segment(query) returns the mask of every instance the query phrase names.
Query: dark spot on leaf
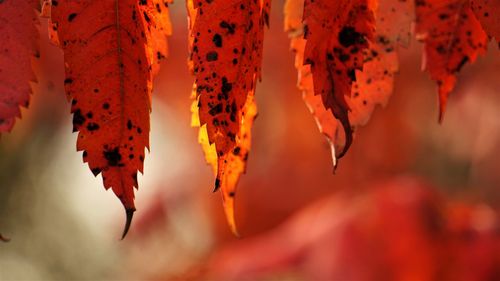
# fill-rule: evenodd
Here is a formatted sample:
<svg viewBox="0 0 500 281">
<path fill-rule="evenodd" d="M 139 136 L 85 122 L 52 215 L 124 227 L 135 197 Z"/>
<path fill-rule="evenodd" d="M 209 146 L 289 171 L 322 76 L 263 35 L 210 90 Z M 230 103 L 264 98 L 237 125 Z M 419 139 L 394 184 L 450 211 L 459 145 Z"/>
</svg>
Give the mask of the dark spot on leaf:
<svg viewBox="0 0 500 281">
<path fill-rule="evenodd" d="M 222 93 L 227 95 L 228 92 L 232 90 L 232 83 L 229 83 L 226 77 L 222 77 L 222 84 L 221 89 Z"/>
<path fill-rule="evenodd" d="M 235 29 L 236 25 L 233 23 L 231 24 L 225 21 L 221 21 L 223 22 L 220 22 L 219 26 L 222 28 L 227 29 L 227 31 L 229 34 L 233 34 L 235 33 Z"/>
<path fill-rule="evenodd" d="M 118 147 L 116 147 L 113 149 L 104 151 L 103 154 L 105 158 L 108 162 L 108 165 L 113 167 L 120 166 L 124 165 L 120 163 L 120 162 L 122 158 Z"/>
<path fill-rule="evenodd" d="M 99 129 L 100 128 L 98 124 L 96 123 L 90 123 L 87 125 L 87 129 L 90 131 L 94 131 Z"/>
<path fill-rule="evenodd" d="M 215 46 L 220 48 L 221 46 L 222 48 L 222 36 L 220 34 L 216 34 L 214 35 L 212 40 Z"/>
<path fill-rule="evenodd" d="M 213 51 L 208 53 L 207 52 L 206 59 L 208 61 L 216 61 L 218 60 L 218 56 L 217 52 Z"/>
<path fill-rule="evenodd" d="M 209 110 L 209 114 L 213 116 L 214 116 L 222 112 L 223 111 L 223 107 L 222 103 L 218 103 L 218 104 Z"/>
<path fill-rule="evenodd" d="M 74 18 L 78 15 L 75 13 L 71 13 L 68 17 L 68 21 L 70 22 L 74 20 Z"/>
<path fill-rule="evenodd" d="M 344 47 L 349 47 L 355 44 L 361 43 L 365 43 L 365 40 L 363 35 L 355 30 L 354 27 L 350 26 L 346 26 L 339 32 L 338 39 L 339 43 Z"/>
<path fill-rule="evenodd" d="M 81 126 L 86 120 L 86 119 L 82 114 L 80 109 L 78 109 L 74 112 L 73 117 L 73 121 L 74 131 L 76 131 L 77 127 Z"/>
</svg>

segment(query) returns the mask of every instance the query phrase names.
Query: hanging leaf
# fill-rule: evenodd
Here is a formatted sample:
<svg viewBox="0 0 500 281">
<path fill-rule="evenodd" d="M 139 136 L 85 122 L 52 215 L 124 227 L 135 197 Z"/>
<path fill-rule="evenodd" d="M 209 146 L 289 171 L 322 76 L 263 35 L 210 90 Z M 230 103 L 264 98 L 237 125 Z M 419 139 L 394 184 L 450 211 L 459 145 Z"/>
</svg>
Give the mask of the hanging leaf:
<svg viewBox="0 0 500 281">
<path fill-rule="evenodd" d="M 159 0 L 152 1 L 116 0 L 97 1 L 86 0 L 82 1 L 52 1 L 52 25 L 57 31 L 57 38 L 64 52 L 66 74 L 65 85 L 68 98 L 71 99 L 74 131 L 78 131 L 77 149 L 83 152 L 83 160 L 88 163 L 91 170 L 96 176 L 101 172 L 105 188 L 113 190 L 126 209 L 127 221 L 123 236 L 127 233 L 135 209 L 133 188 L 138 187 L 137 172 L 143 172 L 145 148 L 149 148 L 149 140 L 152 81 L 153 75 L 157 73 L 159 59 L 165 57 L 167 52 L 165 38 L 170 32 L 167 3 Z"/>
<path fill-rule="evenodd" d="M 195 88 L 194 124 L 200 126 L 200 140 L 207 159 L 214 169 L 216 176 L 214 191 L 221 188 L 227 220 L 233 232 L 237 234 L 234 218 L 234 198 L 236 186 L 240 175 L 244 172 L 250 146 L 251 126 L 256 113 L 254 97 L 256 82 L 260 79 L 264 25 L 268 25 L 270 4 L 268 0 L 247 0 L 243 1 L 217 0 L 212 1 L 190 0 L 187 4 L 190 21 L 190 66 L 195 78 Z"/>
<path fill-rule="evenodd" d="M 285 29 L 291 38 L 291 49 L 296 53 L 295 64 L 299 75 L 298 86 L 302 91 L 304 100 L 314 117 L 320 130 L 327 138 L 331 146 L 333 163 L 335 167 L 338 158 L 342 157 L 349 147 L 352 141 L 352 136 L 355 126 L 364 124 L 371 113 L 375 104 L 386 102 L 387 98 L 382 101 L 373 101 L 368 108 L 365 104 L 361 107 L 355 102 L 360 101 L 366 103 L 366 98 L 356 99 L 360 92 L 365 94 L 365 90 L 359 90 L 360 85 L 355 83 L 356 77 L 361 75 L 362 63 L 372 61 L 370 72 L 361 77 L 367 80 L 371 78 L 374 82 L 368 91 L 376 90 L 374 97 L 382 95 L 382 90 L 392 91 L 392 84 L 387 86 L 375 81 L 386 76 L 392 76 L 395 71 L 387 65 L 381 76 L 374 70 L 381 66 L 379 61 L 390 63 L 380 57 L 374 58 L 375 51 L 369 40 L 373 37 L 374 21 L 374 3 L 364 1 L 355 3 L 339 2 L 334 4 L 318 2 L 312 3 L 302 0 L 288 0 L 285 6 Z M 353 123 L 350 119 L 357 118 L 364 111 L 363 121 L 357 120 Z M 302 10 L 310 14 L 302 17 Z M 352 106 L 356 106 L 355 111 L 350 113 Z M 350 96 L 356 90 L 356 97 Z M 361 86 L 367 85 L 366 80 Z M 379 77 L 372 77 L 375 73 Z M 301 23 L 303 17 L 305 24 Z"/>
<path fill-rule="evenodd" d="M 303 38 L 304 26 L 302 22 L 303 14 L 304 0 L 287 0 L 285 7 L 285 31 L 288 32 L 291 42 L 291 49 L 295 54 L 295 66 L 298 72 L 298 87 L 302 92 L 303 99 L 314 118 L 321 133 L 324 134 L 330 145 L 332 153 L 333 166 L 336 166 L 336 160 L 335 151 L 339 151 L 345 143 L 345 139 L 341 131 L 341 125 L 338 120 L 334 117 L 331 111 L 324 107 L 321 96 L 317 96 L 314 92 L 313 79 L 310 65 L 303 65 L 306 40 Z"/>
<path fill-rule="evenodd" d="M 456 75 L 467 62 L 471 63 L 475 61 L 478 55 L 484 54 L 486 51 L 488 38 L 471 9 L 468 0 L 423 0 L 416 2 L 416 13 L 417 17 L 416 30 L 417 38 L 425 43 L 424 66 L 430 74 L 431 78 L 437 82 L 438 88 L 440 106 L 439 111 L 439 120 L 442 121 L 444 114 L 448 96 L 455 86 L 456 80 Z"/>
<path fill-rule="evenodd" d="M 363 51 L 369 47 L 369 41 L 373 39 L 375 21 L 374 16 L 375 2 L 368 0 L 348 1 L 306 0 L 304 4 L 304 37 L 306 41 L 304 53 L 304 64 L 310 65 L 313 79 L 314 93 L 321 96 L 325 109 L 330 110 L 343 127 L 345 142 L 341 150 L 336 151 L 336 159 L 341 157 L 346 153 L 352 142 L 353 129 L 348 116 L 349 108 L 346 99 L 350 97 L 352 84 L 356 79 L 355 72 L 363 68 L 364 56 Z"/>
<path fill-rule="evenodd" d="M 33 57 L 39 57 L 37 41 L 39 35 L 36 27 L 39 23 L 38 18 L 39 0 L 4 0 L 0 2 L 0 42 L 2 43 L 0 61 L 0 132 L 9 132 L 13 128 L 16 117 L 21 117 L 20 106 L 27 107 L 29 103 L 29 98 L 32 91 L 30 83 L 36 81 L 31 62 Z"/>
<path fill-rule="evenodd" d="M 483 29 L 487 32 L 490 37 L 494 37 L 500 45 L 500 0 L 470 0 L 470 4 L 473 11 L 479 21 L 482 25 Z"/>
</svg>

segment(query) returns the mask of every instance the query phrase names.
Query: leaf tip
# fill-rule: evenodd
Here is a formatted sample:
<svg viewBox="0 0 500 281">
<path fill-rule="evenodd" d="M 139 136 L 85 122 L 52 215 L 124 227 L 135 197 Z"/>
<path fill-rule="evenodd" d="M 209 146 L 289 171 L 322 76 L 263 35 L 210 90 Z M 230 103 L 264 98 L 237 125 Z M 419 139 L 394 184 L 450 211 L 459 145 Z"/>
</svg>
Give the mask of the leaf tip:
<svg viewBox="0 0 500 281">
<path fill-rule="evenodd" d="M 125 209 L 126 215 L 126 221 L 123 233 L 121 239 L 122 240 L 125 238 L 130 228 L 132 222 L 134 211 L 135 213 L 135 208 L 127 208 Z"/>
<path fill-rule="evenodd" d="M 234 213 L 234 198 L 235 194 L 234 192 L 230 192 L 227 194 L 224 193 L 226 192 L 222 192 L 224 209 L 225 214 L 229 227 L 231 231 L 235 237 L 239 238 L 241 237 L 239 234 L 236 224 Z"/>
<path fill-rule="evenodd" d="M 448 93 L 440 90 L 439 93 L 439 108 L 438 123 L 442 125 L 443 121 L 446 109 L 447 99 Z"/>
<path fill-rule="evenodd" d="M 445 101 L 441 101 L 440 104 L 438 119 L 438 123 L 441 125 L 442 125 L 445 113 L 445 109 L 446 109 L 445 105 Z"/>
</svg>

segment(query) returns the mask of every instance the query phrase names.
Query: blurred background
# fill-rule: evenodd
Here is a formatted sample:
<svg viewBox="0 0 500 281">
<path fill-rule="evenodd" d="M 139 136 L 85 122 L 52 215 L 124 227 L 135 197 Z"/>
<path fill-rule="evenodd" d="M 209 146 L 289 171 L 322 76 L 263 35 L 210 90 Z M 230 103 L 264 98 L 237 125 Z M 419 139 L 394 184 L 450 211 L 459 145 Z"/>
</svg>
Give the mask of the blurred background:
<svg viewBox="0 0 500 281">
<path fill-rule="evenodd" d="M 140 177 L 134 222 L 127 238 L 119 241 L 125 219 L 123 208 L 112 192 L 104 190 L 101 177 L 94 177 L 76 150 L 76 134 L 71 133 L 70 107 L 63 92 L 64 69 L 61 51 L 48 42 L 46 21 L 41 24 L 41 58 L 34 62 L 38 78 L 29 108 L 17 122 L 12 133 L 3 135 L 0 142 L 0 232 L 13 240 L 0 244 L 0 280 L 500 280 L 500 228 L 497 211 L 500 204 L 498 161 L 500 154 L 500 50 L 492 43 L 487 54 L 462 70 L 456 90 L 452 94 L 443 124 L 437 124 L 437 86 L 421 69 L 422 45 L 414 40 L 407 49 L 399 49 L 400 71 L 396 78 L 395 91 L 387 107 L 376 110 L 368 124 L 357 132 L 354 144 L 333 175 L 328 144 L 317 128 L 296 87 L 297 76 L 287 34 L 283 30 L 283 1 L 275 0 L 264 46 L 263 79 L 257 86 L 258 117 L 253 128 L 253 145 L 246 174 L 241 179 L 236 200 L 236 216 L 242 238 L 233 237 L 225 222 L 220 195 L 212 192 L 213 176 L 197 141 L 197 130 L 190 127 L 190 92 L 193 80 L 187 69 L 187 23 L 184 0 L 170 6 L 174 34 L 169 39 L 170 53 L 155 83 L 152 118 L 151 151 L 145 162 L 145 175 Z"/>
</svg>

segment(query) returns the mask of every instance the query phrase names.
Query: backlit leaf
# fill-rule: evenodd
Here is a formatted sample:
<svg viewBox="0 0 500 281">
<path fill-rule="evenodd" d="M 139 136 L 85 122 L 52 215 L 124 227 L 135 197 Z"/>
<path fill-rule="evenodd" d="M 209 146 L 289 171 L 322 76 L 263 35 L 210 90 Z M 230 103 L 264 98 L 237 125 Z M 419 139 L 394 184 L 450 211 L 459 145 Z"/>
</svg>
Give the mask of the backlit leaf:
<svg viewBox="0 0 500 281">
<path fill-rule="evenodd" d="M 336 157 L 340 158 L 344 155 L 352 143 L 353 131 L 348 115 L 349 107 L 346 99 L 350 97 L 352 84 L 356 79 L 355 72 L 362 69 L 364 60 L 363 50 L 368 48 L 369 41 L 373 39 L 375 21 L 374 16 L 375 2 L 370 0 L 348 1 L 330 1 L 324 0 L 316 1 L 306 0 L 304 4 L 304 37 L 307 41 L 305 45 L 304 56 L 304 64 L 310 65 L 313 79 L 314 93 L 321 96 L 325 109 L 330 110 L 342 125 L 345 137 L 345 143 L 342 149 L 336 151 Z"/>
<path fill-rule="evenodd" d="M 195 91 L 194 124 L 200 125 L 200 140 L 208 161 L 213 166 L 216 173 L 215 190 L 221 188 L 227 218 L 233 232 L 237 233 L 234 218 L 234 198 L 236 186 L 240 175 L 244 172 L 250 146 L 251 126 L 256 113 L 254 97 L 256 82 L 260 78 L 264 25 L 269 24 L 269 0 L 247 0 L 243 1 L 217 0 L 212 1 L 190 0 L 187 4 L 190 21 L 190 67 L 195 76 Z"/>
<path fill-rule="evenodd" d="M 145 148 L 149 148 L 149 140 L 152 81 L 154 76 L 158 71 L 158 61 L 167 54 L 165 38 L 170 32 L 167 3 L 163 1 L 107 0 L 98 1 L 83 0 L 79 1 L 60 1 L 52 3 L 52 23 L 57 32 L 58 41 L 64 52 L 66 74 L 65 85 L 68 98 L 71 99 L 74 131 L 78 131 L 77 149 L 83 152 L 83 158 L 95 175 L 102 173 L 105 189 L 111 188 L 124 205 L 127 215 L 126 233 L 135 208 L 133 187 L 138 187 L 137 172 L 143 172 Z"/>
<path fill-rule="evenodd" d="M 436 81 L 438 85 L 440 107 L 439 120 L 443 118 L 448 96 L 453 89 L 456 83 L 456 74 L 466 63 L 475 61 L 478 55 L 484 54 L 486 51 L 488 38 L 470 7 L 468 0 L 422 0 L 416 2 L 416 11 L 417 19 L 416 28 L 417 38 L 425 43 L 424 60 L 423 65 L 429 73 L 432 79 Z"/>
</svg>

